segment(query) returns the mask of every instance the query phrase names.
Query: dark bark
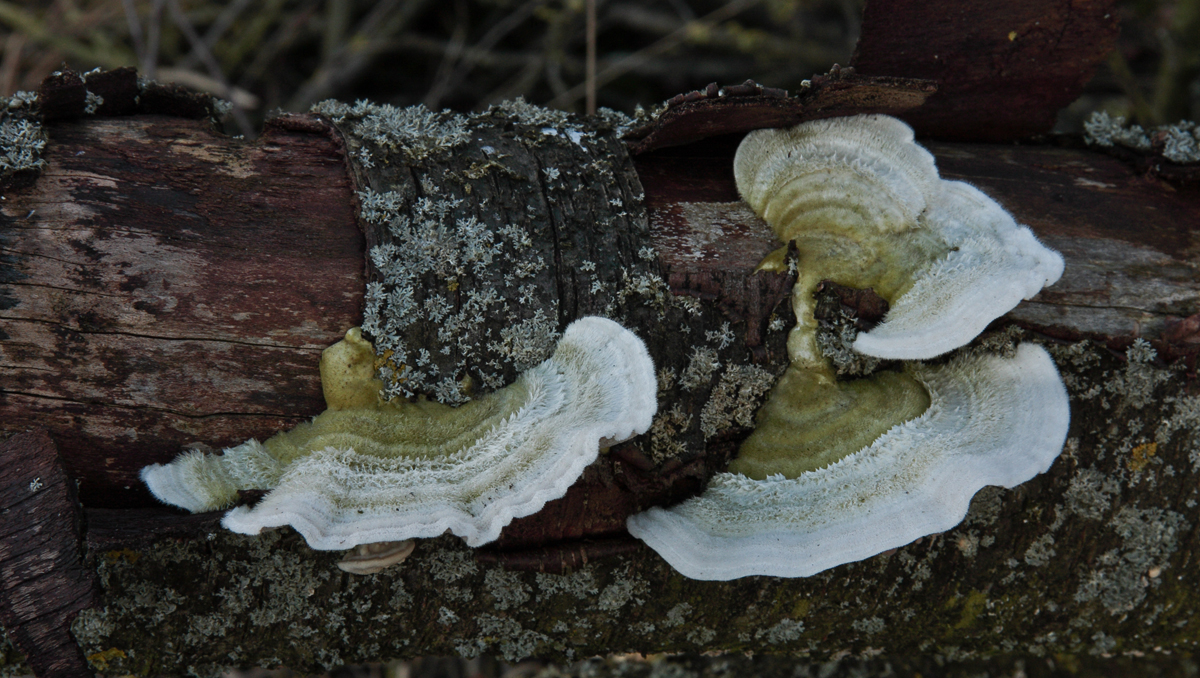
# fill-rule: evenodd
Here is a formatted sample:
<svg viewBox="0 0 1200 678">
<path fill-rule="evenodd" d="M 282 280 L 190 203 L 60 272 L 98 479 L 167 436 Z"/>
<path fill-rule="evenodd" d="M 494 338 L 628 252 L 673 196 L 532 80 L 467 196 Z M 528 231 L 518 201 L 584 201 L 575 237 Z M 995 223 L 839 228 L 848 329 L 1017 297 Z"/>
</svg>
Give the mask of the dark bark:
<svg viewBox="0 0 1200 678">
<path fill-rule="evenodd" d="M 872 76 L 899 76 L 937 81 L 939 89 L 921 107 L 900 114 L 921 136 L 955 140 L 1001 142 L 1051 131 L 1057 111 L 1072 102 L 1114 45 L 1119 31 L 1117 5 L 1111 0 L 1063 1 L 1017 0 L 1000 4 L 964 2 L 953 0 L 872 0 L 864 12 L 862 34 L 851 63 L 859 73 Z"/>
<path fill-rule="evenodd" d="M 6 629 L 8 640 L 25 653 L 28 666 L 39 676 L 77 678 L 92 675 L 83 654 L 68 629 L 78 612 L 94 604 L 97 591 L 95 571 L 84 561 L 82 543 L 82 515 L 71 479 L 63 472 L 53 443 L 43 430 L 15 435 L 0 443 L 0 456 L 5 462 L 0 468 L 0 567 L 0 620 Z"/>
<path fill-rule="evenodd" d="M 935 81 L 908 78 L 855 76 L 853 68 L 843 69 L 836 65 L 828 74 L 811 77 L 808 87 L 788 97 L 786 91 L 762 86 L 750 80 L 742 84 L 725 87 L 712 83 L 703 89 L 676 96 L 666 102 L 663 111 L 650 122 L 637 127 L 624 136 L 635 155 L 659 148 L 691 143 L 707 137 L 739 133 L 766 127 L 789 127 L 805 120 L 852 114 L 880 114 L 899 115 L 922 106 L 938 87 Z"/>
</svg>

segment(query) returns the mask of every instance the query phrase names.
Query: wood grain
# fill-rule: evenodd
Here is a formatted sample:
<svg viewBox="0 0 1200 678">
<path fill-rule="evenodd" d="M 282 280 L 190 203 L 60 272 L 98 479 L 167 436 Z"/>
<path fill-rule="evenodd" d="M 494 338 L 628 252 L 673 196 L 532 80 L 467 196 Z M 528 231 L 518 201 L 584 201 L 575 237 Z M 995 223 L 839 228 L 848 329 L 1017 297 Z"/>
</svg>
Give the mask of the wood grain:
<svg viewBox="0 0 1200 678">
<path fill-rule="evenodd" d="M 91 605 L 97 593 L 95 571 L 83 559 L 81 515 L 73 482 L 63 470 L 53 442 L 44 430 L 16 434 L 0 443 L 0 560 L 0 618 L 9 640 L 25 653 L 28 666 L 41 678 L 75 678 L 92 676 L 85 659 L 70 632 L 70 623 L 79 611 Z"/>
<path fill-rule="evenodd" d="M 252 144 L 215 133 L 206 121 L 143 116 L 62 123 L 50 126 L 45 168 L 34 190 L 8 195 L 0 214 L 0 247 L 6 258 L 5 302 L 0 310 L 0 419 L 6 426 L 44 426 L 54 437 L 86 504 L 113 507 L 146 504 L 149 500 L 135 474 L 149 460 L 166 461 L 193 440 L 220 446 L 274 433 L 324 409 L 315 367 L 320 351 L 359 321 L 363 288 L 363 242 L 355 224 L 353 196 L 338 145 L 328 136 L 273 128 Z"/>
</svg>

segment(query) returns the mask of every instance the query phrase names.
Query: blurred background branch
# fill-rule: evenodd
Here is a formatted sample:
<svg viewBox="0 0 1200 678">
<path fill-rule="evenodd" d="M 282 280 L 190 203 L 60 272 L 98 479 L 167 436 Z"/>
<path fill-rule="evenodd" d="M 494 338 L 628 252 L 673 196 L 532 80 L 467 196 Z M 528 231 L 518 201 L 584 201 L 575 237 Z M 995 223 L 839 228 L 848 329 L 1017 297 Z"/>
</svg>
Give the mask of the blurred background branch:
<svg viewBox="0 0 1200 678">
<path fill-rule="evenodd" d="M 1102 110 L 1113 116 L 1123 116 L 1132 122 L 1146 126 L 1169 124 L 1185 119 L 1194 120 L 1200 118 L 1200 0 L 1126 0 L 1117 4 L 1122 30 L 1117 49 L 1111 54 L 1106 66 L 1101 68 L 1080 98 L 1060 114 L 1059 128 L 1063 131 L 1077 131 L 1091 111 Z"/>
<path fill-rule="evenodd" d="M 228 0 L 216 3 L 191 0 L 55 0 L 45 3 L 0 0 L 0 94 L 36 88 L 42 79 L 65 64 L 78 71 L 134 65 L 143 76 L 213 92 L 235 103 L 234 121 L 243 134 L 251 134 L 272 110 L 300 111 L 325 98 L 369 99 L 400 105 L 423 103 L 432 108 L 477 109 L 503 99 L 523 96 L 529 101 L 583 112 L 587 105 L 587 0 L 381 0 Z M 595 105 L 628 111 L 713 82 L 740 82 L 749 77 L 794 90 L 804 78 L 849 60 L 857 35 L 862 0 L 594 0 Z"/>
<path fill-rule="evenodd" d="M 423 103 L 432 108 L 479 109 L 503 99 L 521 96 L 532 102 L 584 113 L 589 103 L 628 112 L 715 81 L 726 85 L 749 79 L 795 91 L 802 80 L 849 60 L 858 35 L 862 0 L 595 0 L 595 85 L 589 98 L 587 0 L 378 0 L 223 0 L 55 0 L 48 2 L 0 0 L 0 94 L 36 88 L 42 79 L 65 63 L 77 71 L 135 65 L 144 76 L 212 92 L 235 103 L 233 122 L 242 134 L 252 135 L 271 110 L 300 111 L 325 98 L 352 100 L 363 98 L 400 105 Z M 1119 6 L 1123 30 L 1120 46 L 1077 102 L 1061 113 L 1059 131 L 1076 132 L 1089 113 L 1099 109 L 1147 126 L 1200 117 L 1200 0 L 1127 0 Z"/>
</svg>

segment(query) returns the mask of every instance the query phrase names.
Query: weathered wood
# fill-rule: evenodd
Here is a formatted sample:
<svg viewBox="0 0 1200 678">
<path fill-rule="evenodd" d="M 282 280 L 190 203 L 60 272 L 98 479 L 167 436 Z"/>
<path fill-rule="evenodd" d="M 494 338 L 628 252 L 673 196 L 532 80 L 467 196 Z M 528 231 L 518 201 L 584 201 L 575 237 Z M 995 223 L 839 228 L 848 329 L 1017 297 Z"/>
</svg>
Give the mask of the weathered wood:
<svg viewBox="0 0 1200 678">
<path fill-rule="evenodd" d="M 86 505 L 116 507 L 152 504 L 135 474 L 149 460 L 166 461 L 192 441 L 221 446 L 290 427 L 325 409 L 315 368 L 320 351 L 358 321 L 363 290 L 362 239 L 355 224 L 353 198 L 338 144 L 330 133 L 288 129 L 286 118 L 269 128 L 252 144 L 214 132 L 206 121 L 147 115 L 51 125 L 45 167 L 34 191 L 9 193 L 0 214 L 0 246 L 6 256 L 5 292 L 11 301 L 1 310 L 0 419 L 6 429 L 37 425 L 51 432 Z"/>
<path fill-rule="evenodd" d="M 98 584 L 91 563 L 84 563 L 82 543 L 82 515 L 75 497 L 75 485 L 62 468 L 52 439 L 42 430 L 18 434 L 0 442 L 0 558 L 0 616 L 9 640 L 25 653 L 28 666 L 41 678 L 89 678 L 92 674 L 82 652 L 70 632 L 70 624 L 79 611 L 93 604 Z"/>
<path fill-rule="evenodd" d="M 919 108 L 898 114 L 923 136 L 970 141 L 1005 141 L 1050 131 L 1058 111 L 1075 99 L 1115 43 L 1119 29 L 1114 0 L 1056 1 L 1026 0 L 998 3 L 987 0 L 872 0 L 865 8 L 860 38 L 851 65 L 862 75 L 922 78 L 938 83 L 938 91 Z"/>
<path fill-rule="evenodd" d="M 766 127 L 789 127 L 805 120 L 858 113 L 898 115 L 921 106 L 936 89 L 936 83 L 926 80 L 886 77 L 854 76 L 854 69 L 842 69 L 836 65 L 830 73 L 811 78 L 807 87 L 791 96 L 785 91 L 760 85 L 749 80 L 742 84 L 724 87 L 712 82 L 706 88 L 673 97 L 664 104 L 664 110 L 647 122 L 634 128 L 624 137 L 634 154 L 639 154 L 660 148 L 696 142 L 708 137 L 739 133 Z"/>
</svg>

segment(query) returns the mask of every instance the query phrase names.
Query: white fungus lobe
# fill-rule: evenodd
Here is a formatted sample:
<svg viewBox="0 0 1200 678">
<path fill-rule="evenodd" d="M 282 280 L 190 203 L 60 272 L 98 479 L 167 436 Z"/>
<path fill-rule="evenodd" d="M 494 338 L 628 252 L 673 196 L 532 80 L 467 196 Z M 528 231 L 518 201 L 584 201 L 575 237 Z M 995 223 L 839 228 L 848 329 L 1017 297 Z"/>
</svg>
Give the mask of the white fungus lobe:
<svg viewBox="0 0 1200 678">
<path fill-rule="evenodd" d="M 892 304 L 882 324 L 860 335 L 853 348 L 867 355 L 890 359 L 930 359 L 967 343 L 993 321 L 1062 276 L 1063 258 L 1040 244 L 1027 227 L 1019 226 L 999 204 L 968 184 L 940 179 L 932 155 L 915 143 L 910 127 L 888 116 L 866 115 L 807 122 L 790 129 L 764 129 L 749 133 L 738 148 L 733 167 L 740 194 L 785 243 L 794 239 L 800 254 L 800 274 L 792 299 L 798 322 L 788 343 L 792 359 L 822 362 L 815 348 L 812 294 L 822 278 L 861 288 L 872 287 Z"/>
<path fill-rule="evenodd" d="M 1012 487 L 1049 468 L 1065 442 L 1069 411 L 1066 391 L 1048 354 L 1040 347 L 1024 344 L 1014 358 L 966 356 L 941 367 L 914 365 L 910 368 L 929 391 L 932 403 L 924 415 L 889 430 L 871 445 L 827 467 L 788 480 L 778 475 L 761 481 L 726 472 L 715 476 L 703 494 L 670 509 L 654 508 L 628 519 L 628 531 L 651 546 L 679 572 L 694 579 L 726 580 L 753 575 L 807 577 L 839 564 L 857 561 L 906 544 L 922 536 L 948 530 L 963 520 L 973 494 L 986 485 Z"/>
<path fill-rule="evenodd" d="M 860 379 L 838 380 L 836 368 L 819 345 L 814 295 L 823 279 L 858 289 L 872 288 L 891 304 L 886 319 L 870 331 L 859 333 L 845 352 L 887 359 L 926 360 L 966 345 L 993 321 L 1062 276 L 1063 260 L 989 197 L 968 184 L 940 179 L 932 156 L 914 142 L 912 129 L 895 118 L 871 115 L 813 121 L 785 130 L 758 130 L 747 135 L 735 155 L 734 172 L 740 194 L 784 243 L 793 243 L 799 258 L 793 259 L 785 246 L 765 258 L 759 268 L 796 274 L 791 303 L 797 320 L 787 340 L 790 365 L 757 415 L 755 432 L 744 442 L 728 472 L 716 475 L 702 495 L 668 509 L 656 508 L 628 518 L 627 527 L 683 574 L 696 579 L 726 580 L 753 575 L 807 577 L 840 564 L 857 561 L 959 524 L 973 495 L 985 485 L 1015 486 L 1048 469 L 1063 447 L 1069 419 L 1068 397 L 1053 362 L 1043 348 L 1022 344 L 1010 358 L 967 351 L 940 367 L 908 362 L 903 372 L 880 370 Z"/>
<path fill-rule="evenodd" d="M 291 524 L 314 550 L 346 549 L 362 544 L 434 537 L 450 531 L 474 547 L 495 540 L 510 521 L 536 512 L 548 501 L 560 497 L 597 456 L 601 445 L 624 441 L 649 429 L 657 407 L 655 369 L 641 339 L 609 319 L 588 316 L 568 326 L 551 358 L 524 373 L 514 385 L 460 408 L 418 403 L 325 411 L 305 431 L 319 430 L 321 418 L 346 424 L 307 439 L 294 458 L 275 458 L 266 445 L 254 440 L 224 451 L 224 455 L 184 454 L 170 464 L 147 466 L 140 474 L 155 496 L 164 502 L 194 511 L 221 509 L 239 489 L 273 489 L 253 508 L 241 506 L 229 511 L 221 522 L 228 530 L 255 535 L 264 529 Z M 470 412 L 497 413 L 466 425 L 460 420 Z M 378 423 L 392 415 L 395 423 Z"/>
</svg>

